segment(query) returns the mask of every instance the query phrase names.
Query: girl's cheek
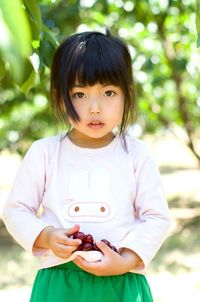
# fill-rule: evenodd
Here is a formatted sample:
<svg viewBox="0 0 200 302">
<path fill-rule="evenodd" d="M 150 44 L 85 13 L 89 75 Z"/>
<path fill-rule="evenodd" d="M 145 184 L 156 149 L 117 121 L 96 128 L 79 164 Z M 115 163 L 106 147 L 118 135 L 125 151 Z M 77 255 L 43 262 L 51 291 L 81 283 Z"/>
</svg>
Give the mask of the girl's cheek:
<svg viewBox="0 0 200 302">
<path fill-rule="evenodd" d="M 75 122 L 72 118 L 69 117 L 68 120 L 69 124 L 70 122 L 71 127 L 76 127 L 79 123 L 80 121 Z M 77 111 L 77 113 L 78 113 L 78 112 Z"/>
</svg>

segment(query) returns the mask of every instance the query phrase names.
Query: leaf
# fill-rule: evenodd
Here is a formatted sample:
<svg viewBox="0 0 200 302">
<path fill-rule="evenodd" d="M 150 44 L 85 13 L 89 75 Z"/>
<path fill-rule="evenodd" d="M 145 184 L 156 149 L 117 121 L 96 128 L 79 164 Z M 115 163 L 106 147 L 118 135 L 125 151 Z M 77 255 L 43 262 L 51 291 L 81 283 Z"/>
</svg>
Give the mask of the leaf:
<svg viewBox="0 0 200 302">
<path fill-rule="evenodd" d="M 196 0 L 196 27 L 198 33 L 200 30 L 200 0 Z"/>
<path fill-rule="evenodd" d="M 22 83 L 25 76 L 25 68 L 24 61 L 31 53 L 31 34 L 29 22 L 22 4 L 21 0 L 9 1 L 5 0 L 1 0 L 1 8 L 2 14 L 0 14 L 0 25 L 4 32 L 4 34 L 0 40 L 0 45 L 2 53 L 2 58 L 7 61 L 10 67 L 14 81 Z"/>
<path fill-rule="evenodd" d="M 197 39 L 197 47 L 200 47 L 200 34 L 199 32 Z"/>
<path fill-rule="evenodd" d="M 0 59 L 0 80 L 2 80 L 4 78 L 6 71 L 4 63 L 1 57 Z"/>
<path fill-rule="evenodd" d="M 197 47 L 199 47 L 200 45 L 200 0 L 196 0 L 196 29 L 198 37 L 197 38 Z"/>
<path fill-rule="evenodd" d="M 15 83 L 20 87 L 25 83 L 30 76 L 30 75 L 34 69 L 33 66 L 28 58 L 27 58 L 23 60 L 22 65 L 20 71 L 21 69 L 21 77 L 19 79 L 15 79 Z"/>
<path fill-rule="evenodd" d="M 34 0 L 23 0 L 23 2 L 27 11 L 28 15 L 31 25 L 32 33 L 34 41 L 35 40 L 39 40 L 39 36 L 41 31 L 42 25 L 41 13 L 38 5 L 36 1 Z"/>
<path fill-rule="evenodd" d="M 58 45 L 58 43 L 53 36 L 50 30 L 45 26 L 43 26 L 43 30 L 44 30 L 41 34 L 41 39 L 39 51 L 41 60 L 45 66 L 46 65 L 47 67 L 51 67 L 53 56 Z"/>
<path fill-rule="evenodd" d="M 176 69 L 182 72 L 186 69 L 187 60 L 184 58 L 180 58 L 182 59 L 175 58 L 173 63 Z"/>
<path fill-rule="evenodd" d="M 38 40 L 33 40 L 32 43 L 33 48 L 35 49 L 39 48 L 40 44 L 40 41 Z"/>
<path fill-rule="evenodd" d="M 43 33 L 42 33 L 44 38 L 48 41 L 56 48 L 57 48 L 59 43 L 58 42 L 54 37 L 52 34 L 52 31 L 45 25 L 42 26 Z"/>
<path fill-rule="evenodd" d="M 20 0 L 10 1 L 5 0 L 1 0 L 1 7 L 3 19 L 9 31 L 9 33 L 10 37 L 7 37 L 9 40 L 10 49 L 14 50 L 15 49 L 23 56 L 29 55 L 31 52 L 31 35 L 30 26 L 28 21 L 27 16 Z M 5 43 L 2 47 L 6 47 Z"/>
<path fill-rule="evenodd" d="M 24 3 L 26 7 L 29 11 L 29 12 L 31 15 L 33 20 L 37 25 L 40 31 L 42 26 L 41 14 L 38 4 L 35 0 L 23 0 Z"/>
<path fill-rule="evenodd" d="M 25 94 L 27 94 L 34 84 L 35 80 L 35 77 L 36 75 L 34 70 L 32 70 L 32 71 L 25 83 L 20 87 L 21 89 L 24 93 Z"/>
<path fill-rule="evenodd" d="M 54 47 L 49 41 L 45 40 L 44 39 L 41 43 L 40 52 L 40 57 L 42 61 L 47 67 L 51 67 L 53 57 L 54 51 L 55 53 L 55 49 Z"/>
</svg>

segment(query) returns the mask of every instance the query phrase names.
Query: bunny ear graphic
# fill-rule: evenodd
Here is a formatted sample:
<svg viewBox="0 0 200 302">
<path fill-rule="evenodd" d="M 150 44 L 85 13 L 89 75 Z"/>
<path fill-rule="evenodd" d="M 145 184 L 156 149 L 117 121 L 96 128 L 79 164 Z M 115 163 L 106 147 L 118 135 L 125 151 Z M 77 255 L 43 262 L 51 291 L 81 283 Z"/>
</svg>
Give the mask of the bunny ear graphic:
<svg viewBox="0 0 200 302">
<path fill-rule="evenodd" d="M 88 170 L 80 169 L 75 171 L 71 174 L 69 182 L 69 195 L 74 197 L 72 198 L 76 198 L 80 199 L 80 195 L 82 199 L 89 199 L 94 200 L 94 197 L 99 197 L 100 199 L 104 196 L 106 195 L 107 196 L 110 189 L 111 182 L 111 178 L 110 174 L 108 170 L 104 168 L 95 168 L 90 174 L 90 176 Z"/>
<path fill-rule="evenodd" d="M 89 182 L 89 178 L 88 173 L 86 170 L 80 169 L 73 172 L 70 177 L 69 184 L 69 195 L 73 197 L 75 199 L 80 199 L 80 197 L 81 195 L 83 199 L 84 198 L 88 191 Z"/>
<path fill-rule="evenodd" d="M 91 175 L 90 182 L 90 189 L 95 193 L 100 195 L 101 196 L 107 196 L 110 191 L 111 181 L 111 176 L 108 170 L 104 168 L 98 168 L 94 169 Z"/>
</svg>

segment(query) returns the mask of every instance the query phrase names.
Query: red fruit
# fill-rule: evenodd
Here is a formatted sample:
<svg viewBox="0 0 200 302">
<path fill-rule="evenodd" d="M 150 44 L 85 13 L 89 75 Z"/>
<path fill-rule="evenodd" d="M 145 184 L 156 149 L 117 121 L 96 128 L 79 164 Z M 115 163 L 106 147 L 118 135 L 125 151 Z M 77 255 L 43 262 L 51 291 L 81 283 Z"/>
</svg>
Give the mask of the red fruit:
<svg viewBox="0 0 200 302">
<path fill-rule="evenodd" d="M 82 251 L 83 249 L 83 244 L 80 244 L 77 249 L 77 251 Z"/>
<path fill-rule="evenodd" d="M 107 246 L 111 247 L 112 245 L 111 244 L 108 240 L 104 239 L 100 240 L 103 241 Z"/>
<path fill-rule="evenodd" d="M 82 251 L 89 251 L 93 249 L 93 245 L 90 243 L 84 243 L 82 246 Z"/>
<path fill-rule="evenodd" d="M 93 240 L 94 242 L 93 237 L 93 236 L 89 234 L 85 235 L 84 243 L 89 243 L 93 244 Z"/>
<path fill-rule="evenodd" d="M 79 240 L 84 241 L 86 236 L 85 235 L 83 232 L 75 232 L 73 235 L 73 239 L 81 239 Z"/>
<path fill-rule="evenodd" d="M 79 251 L 89 251 L 93 250 L 97 251 L 101 251 L 97 246 L 95 242 L 94 241 L 93 236 L 90 234 L 85 234 L 82 232 L 77 232 L 72 235 L 73 239 L 78 239 L 82 241 L 82 244 L 79 245 L 77 249 Z M 116 248 L 113 246 L 111 244 L 108 240 L 104 239 L 100 240 L 102 241 L 109 247 L 113 250 L 113 251 L 118 252 Z"/>
<path fill-rule="evenodd" d="M 118 253 L 118 252 L 115 246 L 111 246 L 110 248 L 114 251 Z"/>
</svg>

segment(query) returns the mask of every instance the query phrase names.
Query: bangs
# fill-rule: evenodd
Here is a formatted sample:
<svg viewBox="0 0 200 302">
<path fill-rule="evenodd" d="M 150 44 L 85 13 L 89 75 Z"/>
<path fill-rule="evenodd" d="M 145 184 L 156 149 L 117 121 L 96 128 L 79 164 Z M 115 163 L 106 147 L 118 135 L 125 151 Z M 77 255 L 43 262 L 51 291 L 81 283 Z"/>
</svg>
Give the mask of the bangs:
<svg viewBox="0 0 200 302">
<path fill-rule="evenodd" d="M 119 51 L 113 51 L 113 44 L 111 49 L 109 43 L 105 38 L 101 36 L 97 36 L 93 35 L 90 39 L 86 41 L 82 41 L 76 46 L 76 50 L 73 54 L 71 58 L 70 64 L 68 68 L 68 78 L 69 90 L 73 87 L 77 81 L 82 85 L 87 86 L 87 85 L 91 86 L 98 82 L 102 84 L 109 83 L 124 88 L 123 81 L 124 76 L 122 71 L 124 64 L 124 58 L 121 56 Z"/>
</svg>

